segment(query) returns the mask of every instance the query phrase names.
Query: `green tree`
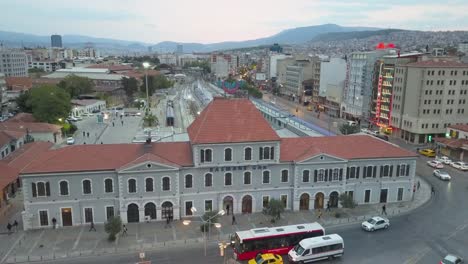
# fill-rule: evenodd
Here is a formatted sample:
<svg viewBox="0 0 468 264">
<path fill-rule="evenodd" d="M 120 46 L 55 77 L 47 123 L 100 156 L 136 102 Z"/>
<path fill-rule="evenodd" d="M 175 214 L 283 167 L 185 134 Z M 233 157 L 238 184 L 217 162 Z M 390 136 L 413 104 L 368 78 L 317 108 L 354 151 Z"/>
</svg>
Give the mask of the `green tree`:
<svg viewBox="0 0 468 264">
<path fill-rule="evenodd" d="M 352 125 L 345 123 L 346 124 L 342 124 L 339 128 L 340 132 L 344 135 L 347 135 L 357 133 L 361 130 L 360 129 L 357 125 Z"/>
<path fill-rule="evenodd" d="M 108 239 L 110 241 L 115 241 L 116 237 L 117 234 L 121 231 L 122 227 L 122 222 L 120 217 L 118 216 L 113 216 L 115 217 L 111 217 L 105 225 L 105 232 L 109 234 Z"/>
<path fill-rule="evenodd" d="M 211 73 L 211 67 L 209 62 L 204 60 L 198 60 L 200 61 L 188 62 L 190 63 L 185 63 L 183 68 L 187 69 L 188 68 L 193 67 L 197 67 L 201 68 L 204 73 Z"/>
<path fill-rule="evenodd" d="M 348 194 L 344 193 L 343 193 L 339 195 L 339 200 L 343 208 L 354 208 L 358 205 L 357 204 L 354 200 L 353 197 Z"/>
<path fill-rule="evenodd" d="M 138 90 L 138 82 L 136 78 L 132 77 L 129 78 L 125 77 L 123 78 L 122 79 L 122 85 L 127 97 L 127 101 L 130 102 L 132 102 L 134 97 L 135 92 L 139 91 Z"/>
<path fill-rule="evenodd" d="M 90 93 L 94 91 L 94 84 L 92 80 L 86 77 L 82 77 L 74 75 L 69 75 L 59 82 L 58 87 L 62 88 L 63 89 L 67 92 L 68 92 L 71 98 L 75 98 L 80 95 Z"/>
<path fill-rule="evenodd" d="M 201 225 L 200 228 L 202 232 L 207 232 L 214 224 L 218 222 L 219 218 L 219 216 L 218 211 L 208 211 L 210 212 L 206 212 L 202 217 L 203 221 L 207 221 L 211 218 L 210 223 L 206 222 Z"/>
<path fill-rule="evenodd" d="M 30 90 L 28 90 L 20 94 L 20 96 L 16 98 L 16 103 L 19 108 L 19 109 L 21 112 L 32 113 L 32 108 L 30 100 L 30 96 L 31 94 Z"/>
<path fill-rule="evenodd" d="M 277 199 L 272 198 L 268 203 L 267 207 L 264 208 L 264 213 L 271 216 L 272 217 L 271 221 L 274 222 L 280 219 L 281 215 L 284 211 L 284 203 Z"/>
<path fill-rule="evenodd" d="M 37 120 L 41 122 L 54 123 L 58 123 L 60 118 L 65 118 L 70 114 L 71 108 L 70 97 L 68 93 L 61 89 L 53 85 L 42 85 L 42 86 L 32 89 L 29 98 L 25 104 L 31 106 L 33 115 Z"/>
<path fill-rule="evenodd" d="M 164 75 L 158 75 L 156 76 L 148 76 L 148 92 L 150 96 L 157 90 L 160 89 L 164 89 L 172 87 L 174 83 L 166 78 Z M 143 83 L 140 88 L 140 91 L 145 94 L 146 94 L 146 79 L 147 78 L 143 77 Z"/>
<path fill-rule="evenodd" d="M 149 127 L 153 127 L 158 125 L 159 123 L 158 118 L 154 115 L 150 113 L 147 113 L 143 119 L 144 121 L 145 126 Z"/>
</svg>

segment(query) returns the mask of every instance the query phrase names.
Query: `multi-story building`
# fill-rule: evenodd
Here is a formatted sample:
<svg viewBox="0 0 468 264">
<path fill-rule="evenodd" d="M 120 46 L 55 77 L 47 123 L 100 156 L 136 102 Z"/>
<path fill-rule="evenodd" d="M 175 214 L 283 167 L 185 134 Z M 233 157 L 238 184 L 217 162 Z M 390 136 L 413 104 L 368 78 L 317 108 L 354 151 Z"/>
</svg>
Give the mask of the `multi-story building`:
<svg viewBox="0 0 468 264">
<path fill-rule="evenodd" d="M 201 113 L 188 129 L 190 142 L 160 142 L 137 144 L 76 145 L 48 151 L 29 163 L 21 172 L 24 200 L 23 224 L 25 229 L 49 227 L 54 217 L 59 227 L 106 222 L 109 217 L 119 214 L 124 223 L 163 220 L 167 218 L 180 219 L 223 209 L 229 205 L 234 214 L 260 212 L 274 198 L 282 201 L 286 209 L 295 211 L 319 209 L 329 202 L 332 207 L 339 207 L 338 194 L 347 193 L 359 204 L 368 204 L 406 201 L 411 200 L 416 164 L 415 154 L 376 138 L 366 135 L 323 137 L 280 138 L 249 99 L 215 98 Z M 192 207 L 199 208 L 195 213 Z"/>
<path fill-rule="evenodd" d="M 63 48 L 62 47 L 62 39 L 61 35 L 51 35 L 51 47 Z"/>
<path fill-rule="evenodd" d="M 5 78 L 5 74 L 1 73 L 0 74 L 0 118 L 6 110 L 8 105 L 7 88 L 6 80 Z"/>
<path fill-rule="evenodd" d="M 29 67 L 30 69 L 35 68 L 44 70 L 44 72 L 53 72 L 60 68 L 60 63 L 54 60 L 34 60 L 30 62 L 29 63 Z"/>
<path fill-rule="evenodd" d="M 321 100 L 325 102 L 323 105 L 324 109 L 330 116 L 340 117 L 340 106 L 342 102 L 343 91 L 345 82 L 347 65 L 346 60 L 339 58 L 331 58 L 327 60 L 322 60 L 320 69 L 320 73 L 319 98 L 323 98 Z"/>
<path fill-rule="evenodd" d="M 458 48 L 457 51 L 466 54 L 464 55 L 468 55 L 468 42 L 462 42 L 458 44 Z"/>
<path fill-rule="evenodd" d="M 268 72 L 267 70 L 268 78 L 268 79 L 277 78 L 278 72 L 277 64 L 278 60 L 284 59 L 292 56 L 290 56 L 283 54 L 271 54 L 269 57 L 269 59 L 267 64 Z"/>
<path fill-rule="evenodd" d="M 276 62 L 277 83 L 281 84 L 282 86 L 286 81 L 286 70 L 287 66 L 291 65 L 295 62 L 295 58 L 291 56 L 286 57 L 281 59 L 277 59 Z"/>
<path fill-rule="evenodd" d="M 218 78 L 225 78 L 236 71 L 238 64 L 238 57 L 233 55 L 227 54 L 217 53 L 213 53 L 211 57 L 210 64 L 211 62 L 211 72 Z"/>
<path fill-rule="evenodd" d="M 457 61 L 457 58 L 436 58 L 422 57 L 420 61 L 396 66 L 395 71 L 395 77 L 393 83 L 393 99 L 391 112 L 393 127 L 397 129 L 397 135 L 410 142 L 420 144 L 431 142 L 435 136 L 445 136 L 446 128 L 451 125 L 468 123 L 468 65 Z"/>
<path fill-rule="evenodd" d="M 22 50 L 14 49 L 8 49 L 0 45 L 0 73 L 4 73 L 6 77 L 12 76 L 15 77 L 28 76 L 28 65 L 26 53 Z"/>
<path fill-rule="evenodd" d="M 398 65 L 403 65 L 407 63 L 414 62 L 424 54 L 417 52 L 414 53 L 386 55 L 384 56 L 376 62 L 374 72 L 375 74 L 372 89 L 372 99 L 370 111 L 371 122 L 383 130 L 391 129 L 393 120 L 391 113 L 392 109 L 393 87 L 393 83 L 395 75 L 395 67 Z"/>
</svg>

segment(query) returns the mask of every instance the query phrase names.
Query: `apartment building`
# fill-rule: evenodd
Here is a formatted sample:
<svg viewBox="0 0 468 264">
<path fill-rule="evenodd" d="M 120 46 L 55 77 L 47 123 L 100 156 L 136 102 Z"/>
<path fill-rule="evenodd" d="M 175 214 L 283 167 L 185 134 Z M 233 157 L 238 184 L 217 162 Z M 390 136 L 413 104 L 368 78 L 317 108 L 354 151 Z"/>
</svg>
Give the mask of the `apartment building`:
<svg viewBox="0 0 468 264">
<path fill-rule="evenodd" d="M 6 77 L 11 77 L 9 76 L 15 77 L 28 76 L 28 63 L 26 54 L 23 50 L 15 49 L 8 49 L 0 45 L 0 73 L 4 73 Z"/>
<path fill-rule="evenodd" d="M 342 102 L 343 92 L 345 83 L 346 75 L 346 68 L 347 70 L 346 60 L 339 58 L 331 58 L 321 62 L 320 73 L 319 97 L 324 103 L 322 104 L 324 109 L 329 115 L 339 117 L 340 115 L 340 106 Z"/>
<path fill-rule="evenodd" d="M 446 128 L 452 125 L 468 123 L 468 64 L 462 63 L 453 58 L 448 57 L 442 58 L 428 58 L 424 57 L 420 61 L 397 66 L 395 70 L 393 103 L 391 112 L 393 127 L 397 129 L 397 134 L 403 139 L 407 140 L 412 143 L 421 144 L 430 142 L 437 136 L 443 137 L 446 132 Z"/>
</svg>

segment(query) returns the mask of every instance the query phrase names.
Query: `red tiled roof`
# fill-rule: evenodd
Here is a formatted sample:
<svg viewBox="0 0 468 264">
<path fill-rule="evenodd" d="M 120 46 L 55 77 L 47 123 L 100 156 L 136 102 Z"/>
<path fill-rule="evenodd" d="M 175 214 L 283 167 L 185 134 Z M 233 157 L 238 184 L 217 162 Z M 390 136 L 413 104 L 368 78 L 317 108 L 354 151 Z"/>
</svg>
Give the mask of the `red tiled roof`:
<svg viewBox="0 0 468 264">
<path fill-rule="evenodd" d="M 326 154 L 340 158 L 347 159 L 383 158 L 411 157 L 416 156 L 416 154 L 376 138 L 368 135 L 351 135 L 347 136 L 312 137 L 285 138 L 281 139 L 281 146 L 280 161 L 301 161 L 319 154 Z"/>
<path fill-rule="evenodd" d="M 0 130 L 22 131 L 26 131 L 25 132 L 29 129 L 29 133 L 49 132 L 51 133 L 60 132 L 61 126 L 47 123 L 33 122 L 21 122 L 11 121 L 7 121 L 0 124 Z"/>
<path fill-rule="evenodd" d="M 269 141 L 276 141 L 280 139 L 279 137 L 264 118 L 260 112 L 253 104 L 250 100 L 243 98 L 225 99 L 227 98 L 215 98 L 201 113 L 187 129 L 191 143 L 195 144 L 218 143 L 250 142 Z"/>
<path fill-rule="evenodd" d="M 117 65 L 99 64 L 94 64 L 96 65 L 91 65 L 86 67 L 86 68 L 103 69 L 108 69 L 111 71 L 124 71 L 131 70 L 134 68 L 128 65 Z"/>
<path fill-rule="evenodd" d="M 149 146 L 145 144 L 120 144 L 76 145 L 48 151 L 44 153 L 24 170 L 23 173 L 69 172 L 82 171 L 93 171 L 114 170 L 135 165 L 137 160 L 142 162 L 149 160 L 173 166 L 176 164 L 180 166 L 193 166 L 191 148 L 189 142 L 160 142 L 158 143 L 153 143 Z"/>
<path fill-rule="evenodd" d="M 463 63 L 455 61 L 445 60 L 437 60 L 439 61 L 432 60 L 428 60 L 426 61 L 422 61 L 410 63 L 406 64 L 406 66 L 411 67 L 432 67 L 441 68 L 445 67 L 450 68 L 468 68 L 468 64 Z"/>
<path fill-rule="evenodd" d="M 39 157 L 45 152 L 49 150 L 54 144 L 50 142 L 34 142 L 25 144 L 20 148 L 11 153 L 11 154 L 1 161 L 5 163 L 9 166 L 21 171 L 29 165 L 33 161 Z"/>
<path fill-rule="evenodd" d="M 8 121 L 13 122 L 37 122 L 37 121 L 33 116 L 32 114 L 28 113 L 19 113 L 13 117 L 9 119 L 8 120 Z"/>
<path fill-rule="evenodd" d="M 76 105 L 85 106 L 94 104 L 99 101 L 100 101 L 102 100 L 90 99 L 82 99 L 78 100 L 75 99 L 71 100 L 71 103 Z"/>
<path fill-rule="evenodd" d="M 5 79 L 8 89 L 13 90 L 17 90 L 19 91 L 24 90 L 28 90 L 32 88 L 32 79 L 29 77 L 8 77 Z"/>
<path fill-rule="evenodd" d="M 458 149 L 463 147 L 463 145 L 468 145 L 468 139 L 445 138 L 441 137 L 439 138 L 435 138 L 435 142 L 439 142 L 453 149 Z"/>
<path fill-rule="evenodd" d="M 460 124 L 456 125 L 452 125 L 448 127 L 450 128 L 463 131 L 466 132 L 468 132 L 468 124 Z"/>
<path fill-rule="evenodd" d="M 0 131 L 0 147 L 4 146 L 8 144 L 13 140 L 17 140 L 25 136 L 26 134 L 25 132 L 19 131 L 14 131 L 2 130 L 4 131 Z"/>
<path fill-rule="evenodd" d="M 19 170 L 16 169 L 9 166 L 5 163 L 1 161 L 0 162 L 0 190 L 2 190 L 6 187 L 11 183 L 16 181 L 19 175 Z"/>
</svg>

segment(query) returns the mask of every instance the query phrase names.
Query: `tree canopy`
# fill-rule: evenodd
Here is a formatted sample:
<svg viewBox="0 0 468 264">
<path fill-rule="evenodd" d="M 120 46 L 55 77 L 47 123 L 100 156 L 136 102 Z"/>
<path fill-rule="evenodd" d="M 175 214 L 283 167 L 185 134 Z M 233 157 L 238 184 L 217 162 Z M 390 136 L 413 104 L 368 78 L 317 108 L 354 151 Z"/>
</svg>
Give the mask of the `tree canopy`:
<svg viewBox="0 0 468 264">
<path fill-rule="evenodd" d="M 109 234 L 108 239 L 109 241 L 113 241 L 116 239 L 116 235 L 121 231 L 122 227 L 122 222 L 120 217 L 118 216 L 112 216 L 105 225 L 105 231 Z"/>
<path fill-rule="evenodd" d="M 280 219 L 281 215 L 284 211 L 284 205 L 282 201 L 272 198 L 268 203 L 267 207 L 264 208 L 264 213 L 271 216 L 272 218 L 272 222 L 273 222 Z"/>
<path fill-rule="evenodd" d="M 148 91 L 149 95 L 152 95 L 156 90 L 161 89 L 169 88 L 173 86 L 173 82 L 169 80 L 163 75 L 159 75 L 155 76 L 148 76 Z M 141 93 L 146 93 L 146 78 L 143 78 L 143 83 L 140 88 Z"/>
<path fill-rule="evenodd" d="M 127 97 L 127 101 L 129 102 L 133 102 L 134 95 L 138 90 L 138 82 L 136 78 L 132 77 L 129 78 L 125 77 L 123 78 L 122 79 L 122 85 L 124 90 Z"/>
<path fill-rule="evenodd" d="M 58 123 L 60 119 L 67 118 L 71 110 L 71 106 L 70 97 L 68 93 L 61 89 L 53 85 L 43 85 L 36 88 L 32 89 L 30 93 L 27 93 L 26 100 L 23 100 L 26 98 L 21 98 L 23 104 L 28 108 L 30 107 L 31 111 L 33 115 L 38 121 L 50 123 Z"/>
<path fill-rule="evenodd" d="M 65 90 L 69 94 L 71 98 L 75 98 L 82 94 L 85 94 L 93 92 L 94 88 L 94 84 L 92 80 L 88 78 L 74 75 L 70 75 L 66 77 L 65 76 L 64 80 L 60 81 L 58 85 L 58 87 L 59 87 Z"/>
<path fill-rule="evenodd" d="M 195 67 L 200 67 L 203 71 L 205 73 L 210 73 L 211 71 L 211 67 L 209 62 L 204 60 L 199 60 L 201 61 L 195 61 L 187 63 L 184 64 L 184 68 Z"/>
</svg>

